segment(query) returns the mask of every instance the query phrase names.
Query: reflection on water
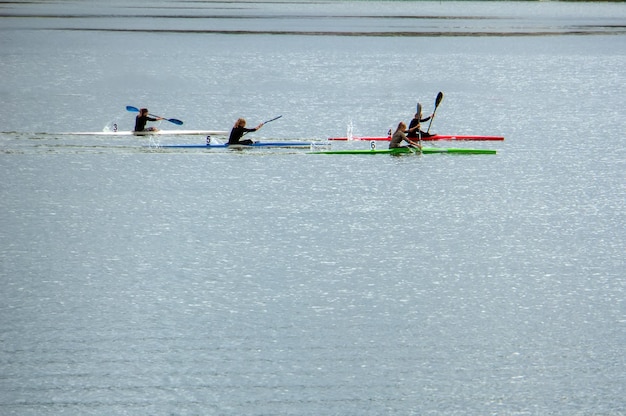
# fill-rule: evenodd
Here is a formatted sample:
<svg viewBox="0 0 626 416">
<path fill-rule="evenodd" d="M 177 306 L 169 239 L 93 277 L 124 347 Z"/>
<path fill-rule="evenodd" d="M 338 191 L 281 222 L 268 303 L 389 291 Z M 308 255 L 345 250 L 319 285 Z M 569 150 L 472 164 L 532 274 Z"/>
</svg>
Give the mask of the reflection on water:
<svg viewBox="0 0 626 416">
<path fill-rule="evenodd" d="M 617 414 L 623 411 L 624 346 L 624 171 L 622 96 L 626 96 L 622 29 L 624 9 L 620 4 L 471 2 L 155 2 L 150 5 L 92 2 L 1 4 L 0 175 L 0 413 L 5 414 L 359 414 Z M 327 137 L 384 135 L 401 120 L 409 121 L 419 100 L 428 115 L 438 91 L 446 92 L 432 127 L 437 133 L 504 135 L 504 143 L 453 142 L 453 146 L 496 148 L 498 155 L 319 156 L 307 154 L 308 149 L 188 150 L 158 148 L 162 144 L 204 143 L 204 136 L 114 137 L 57 133 L 99 131 L 116 124 L 123 130 L 132 128 L 133 116 L 124 106 L 148 106 L 152 112 L 183 119 L 185 129 L 227 129 L 242 115 L 252 125 L 281 113 L 284 117 L 249 135 L 256 140 L 310 140 L 325 145 Z M 369 148 L 369 142 L 332 142 L 332 148 Z M 369 36 L 300 36 L 299 31 L 311 34 L 364 33 Z M 546 32 L 593 34 L 600 27 L 598 36 L 543 36 Z"/>
</svg>

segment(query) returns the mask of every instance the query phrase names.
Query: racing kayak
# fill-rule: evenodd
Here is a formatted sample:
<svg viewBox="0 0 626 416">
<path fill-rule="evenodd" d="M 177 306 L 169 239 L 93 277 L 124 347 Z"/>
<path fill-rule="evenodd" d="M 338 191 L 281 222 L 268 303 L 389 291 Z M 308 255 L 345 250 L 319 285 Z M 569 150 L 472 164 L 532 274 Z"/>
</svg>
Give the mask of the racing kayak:
<svg viewBox="0 0 626 416">
<path fill-rule="evenodd" d="M 401 147 L 402 148 L 384 149 L 373 149 L 339 150 L 321 151 L 309 152 L 309 154 L 340 154 L 363 155 L 386 154 L 390 154 L 394 155 L 401 154 L 434 154 L 438 153 L 455 154 L 496 154 L 496 150 L 486 149 L 453 148 L 443 148 L 423 147 L 421 151 L 415 148 Z"/>
<path fill-rule="evenodd" d="M 119 130 L 117 131 L 82 132 L 72 132 L 62 133 L 60 134 L 69 135 L 94 136 L 152 136 L 156 135 L 161 136 L 195 135 L 199 135 L 208 136 L 208 135 L 225 136 L 229 134 L 229 131 L 211 130 L 169 130 L 147 131 L 136 132 L 132 131 L 123 131 Z"/>
<path fill-rule="evenodd" d="M 452 141 L 503 141 L 505 137 L 499 136 L 471 135 L 441 135 L 437 134 L 427 137 L 422 137 L 421 141 L 437 141 L 441 140 Z M 347 141 L 351 140 L 364 141 L 390 141 L 392 137 L 388 136 L 386 137 L 354 137 L 350 138 L 344 137 L 334 137 L 328 138 L 328 140 L 335 141 Z"/>
<path fill-rule="evenodd" d="M 235 145 L 230 145 L 226 143 L 216 143 L 194 144 L 179 144 L 163 145 L 157 146 L 163 148 L 178 148 L 182 149 L 187 148 L 225 148 L 236 149 L 259 148 L 299 148 L 316 146 L 316 144 L 311 142 L 282 141 L 270 142 L 264 142 L 261 141 L 246 145 L 239 144 Z"/>
</svg>

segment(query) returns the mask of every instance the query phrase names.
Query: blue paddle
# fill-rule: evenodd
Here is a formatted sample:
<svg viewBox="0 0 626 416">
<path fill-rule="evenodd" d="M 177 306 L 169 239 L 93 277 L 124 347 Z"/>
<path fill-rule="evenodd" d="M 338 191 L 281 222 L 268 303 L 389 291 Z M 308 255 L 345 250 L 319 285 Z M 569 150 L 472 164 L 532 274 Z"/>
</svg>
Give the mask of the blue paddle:
<svg viewBox="0 0 626 416">
<path fill-rule="evenodd" d="M 183 121 L 176 119 L 170 119 L 157 116 L 150 114 L 149 113 L 150 116 L 155 117 L 161 118 L 170 122 L 177 125 L 183 125 Z M 126 106 L 126 110 L 130 112 L 137 112 L 141 111 L 137 108 L 132 106 Z"/>
</svg>

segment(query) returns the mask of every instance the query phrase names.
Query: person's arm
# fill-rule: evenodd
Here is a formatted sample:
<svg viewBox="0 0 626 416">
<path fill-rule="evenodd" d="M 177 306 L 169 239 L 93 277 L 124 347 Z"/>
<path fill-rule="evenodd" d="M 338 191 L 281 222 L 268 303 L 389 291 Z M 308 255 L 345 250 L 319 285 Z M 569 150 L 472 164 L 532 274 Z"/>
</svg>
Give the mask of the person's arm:
<svg viewBox="0 0 626 416">
<path fill-rule="evenodd" d="M 416 148 L 420 149 L 421 151 L 422 147 L 421 144 L 420 144 L 417 142 L 411 140 L 407 138 L 408 139 L 405 139 L 410 146 Z"/>
</svg>

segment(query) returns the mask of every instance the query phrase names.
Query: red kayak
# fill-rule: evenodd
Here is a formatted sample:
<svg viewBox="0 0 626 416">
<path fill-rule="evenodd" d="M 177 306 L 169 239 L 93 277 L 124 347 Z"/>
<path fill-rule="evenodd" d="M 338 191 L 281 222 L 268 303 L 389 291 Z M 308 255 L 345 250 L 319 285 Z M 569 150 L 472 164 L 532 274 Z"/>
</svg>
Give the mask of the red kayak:
<svg viewBox="0 0 626 416">
<path fill-rule="evenodd" d="M 438 134 L 427 137 L 423 137 L 421 141 L 436 141 L 440 140 L 453 141 L 503 141 L 505 137 L 499 136 L 491 136 L 469 135 L 441 135 Z M 336 137 L 328 138 L 328 140 L 337 141 L 346 141 L 351 140 L 366 141 L 390 141 L 392 137 L 388 136 L 386 137 L 353 137 L 349 139 L 346 137 Z"/>
</svg>

